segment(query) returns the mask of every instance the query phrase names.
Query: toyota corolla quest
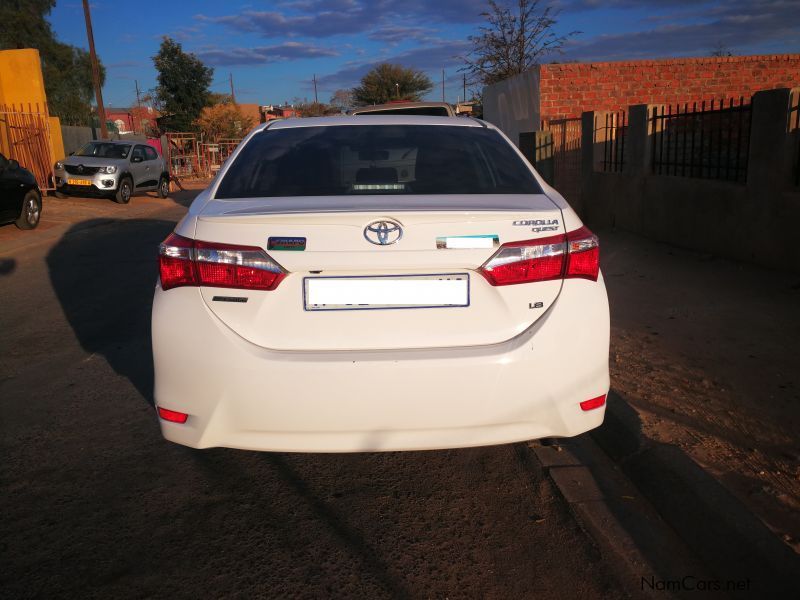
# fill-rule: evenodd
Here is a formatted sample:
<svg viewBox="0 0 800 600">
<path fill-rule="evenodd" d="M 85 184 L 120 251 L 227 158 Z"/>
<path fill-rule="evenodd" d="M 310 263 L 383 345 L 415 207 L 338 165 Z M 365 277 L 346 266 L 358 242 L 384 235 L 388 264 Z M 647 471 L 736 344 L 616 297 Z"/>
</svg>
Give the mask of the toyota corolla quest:
<svg viewBox="0 0 800 600">
<path fill-rule="evenodd" d="M 475 119 L 403 116 L 360 116 L 279 121 L 256 128 L 239 146 L 209 188 L 198 196 L 185 217 L 160 247 L 160 276 L 155 293 L 152 318 L 156 405 L 165 438 L 197 449 L 218 446 L 271 451 L 363 451 L 429 449 L 495 444 L 538 438 L 576 435 L 602 424 L 608 387 L 609 309 L 599 262 L 598 241 L 559 194 L 546 184 L 498 129 Z"/>
</svg>

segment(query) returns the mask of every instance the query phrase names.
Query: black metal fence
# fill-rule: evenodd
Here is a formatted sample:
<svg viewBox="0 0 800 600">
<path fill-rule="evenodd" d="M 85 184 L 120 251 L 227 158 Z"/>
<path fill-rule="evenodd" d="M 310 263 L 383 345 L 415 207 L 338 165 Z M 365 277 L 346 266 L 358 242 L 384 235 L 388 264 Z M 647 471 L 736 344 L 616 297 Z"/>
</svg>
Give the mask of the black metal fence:
<svg viewBox="0 0 800 600">
<path fill-rule="evenodd" d="M 603 140 L 603 151 L 602 172 L 622 172 L 625 164 L 625 139 L 627 131 L 627 113 L 623 111 L 605 113 L 602 122 L 595 116 L 595 140 L 599 137 Z M 598 136 L 599 131 L 603 133 Z"/>
<path fill-rule="evenodd" d="M 741 96 L 737 102 L 732 98 L 726 104 L 724 100 L 680 105 L 653 108 L 649 120 L 652 148 L 652 171 L 656 174 L 723 180 L 746 183 L 751 123 L 751 105 Z"/>
</svg>

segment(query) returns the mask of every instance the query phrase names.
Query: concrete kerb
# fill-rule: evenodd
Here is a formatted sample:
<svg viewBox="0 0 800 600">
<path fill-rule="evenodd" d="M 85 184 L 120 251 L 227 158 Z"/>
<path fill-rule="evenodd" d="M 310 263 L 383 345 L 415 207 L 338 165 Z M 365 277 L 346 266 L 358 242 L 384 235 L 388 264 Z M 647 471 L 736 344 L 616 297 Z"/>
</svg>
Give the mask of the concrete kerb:
<svg viewBox="0 0 800 600">
<path fill-rule="evenodd" d="M 777 597 L 800 597 L 800 558 L 773 533 L 733 495 L 678 447 L 654 442 L 643 435 L 638 413 L 618 394 L 611 392 L 608 399 L 604 425 L 590 433 L 593 439 L 621 469 L 662 518 L 720 580 L 733 581 L 748 579 L 751 583 L 749 594 L 773 594 Z"/>
</svg>

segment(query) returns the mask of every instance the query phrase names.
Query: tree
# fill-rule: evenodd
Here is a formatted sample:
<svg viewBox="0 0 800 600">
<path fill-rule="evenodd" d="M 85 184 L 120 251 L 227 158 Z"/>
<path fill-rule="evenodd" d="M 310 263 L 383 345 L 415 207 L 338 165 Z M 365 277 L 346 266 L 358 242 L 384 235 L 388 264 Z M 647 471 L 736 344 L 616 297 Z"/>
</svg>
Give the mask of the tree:
<svg viewBox="0 0 800 600">
<path fill-rule="evenodd" d="M 204 107 L 195 123 L 196 127 L 204 133 L 206 141 L 216 142 L 222 139 L 243 137 L 255 124 L 253 119 L 244 115 L 238 105 L 228 101 Z"/>
<path fill-rule="evenodd" d="M 168 37 L 164 37 L 158 53 L 153 59 L 155 67 L 158 71 L 156 93 L 159 111 L 164 115 L 160 122 L 166 131 L 189 131 L 199 117 L 203 108 L 209 104 L 210 94 L 209 87 L 213 77 L 213 68 L 205 66 L 194 54 L 183 52 L 181 44 Z"/>
<path fill-rule="evenodd" d="M 353 108 L 354 103 L 354 99 L 352 90 L 340 89 L 335 91 L 330 100 L 330 105 L 341 113 L 346 112 Z"/>
<path fill-rule="evenodd" d="M 544 56 L 554 53 L 561 53 L 564 44 L 569 38 L 581 32 L 573 31 L 563 35 L 556 34 L 553 29 L 557 23 L 556 14 L 549 5 L 540 11 L 540 0 L 517 0 L 515 10 L 494 0 L 489 0 L 489 11 L 481 13 L 487 23 L 479 28 L 479 35 L 467 37 L 472 44 L 472 50 L 468 56 L 462 58 L 467 64 L 459 70 L 465 71 L 473 84 L 490 85 L 526 71 L 539 63 Z"/>
<path fill-rule="evenodd" d="M 388 63 L 383 63 L 375 67 L 362 78 L 360 85 L 352 89 L 353 99 L 357 105 L 381 104 L 393 100 L 419 101 L 422 96 L 433 88 L 433 83 L 424 73 L 418 70 Z"/>
<path fill-rule="evenodd" d="M 331 105 L 318 102 L 309 102 L 306 100 L 302 100 L 296 98 L 291 102 L 299 117 L 314 117 L 334 115 L 340 113 L 340 111 Z"/>
<path fill-rule="evenodd" d="M 62 123 L 85 125 L 89 120 L 94 93 L 90 58 L 87 51 L 58 41 L 46 17 L 55 5 L 55 0 L 1 0 L 0 5 L 0 49 L 34 48 L 39 51 L 42 63 L 42 71 L 50 114 L 60 117 Z M 105 69 L 100 63 L 101 86 L 105 78 Z"/>
<path fill-rule="evenodd" d="M 720 41 L 716 44 L 714 48 L 709 55 L 712 57 L 729 57 L 733 56 L 733 52 L 727 45 Z"/>
</svg>

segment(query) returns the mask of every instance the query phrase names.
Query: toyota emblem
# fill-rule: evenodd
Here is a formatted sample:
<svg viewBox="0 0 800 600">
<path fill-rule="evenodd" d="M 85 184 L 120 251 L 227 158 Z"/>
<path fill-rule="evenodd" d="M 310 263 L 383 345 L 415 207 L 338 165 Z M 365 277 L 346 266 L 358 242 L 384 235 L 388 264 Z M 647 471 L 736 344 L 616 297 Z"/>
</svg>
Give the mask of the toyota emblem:
<svg viewBox="0 0 800 600">
<path fill-rule="evenodd" d="M 364 229 L 364 236 L 366 240 L 375 245 L 389 245 L 397 243 L 402 237 L 403 231 L 400 223 L 387 219 L 370 222 Z"/>
</svg>

